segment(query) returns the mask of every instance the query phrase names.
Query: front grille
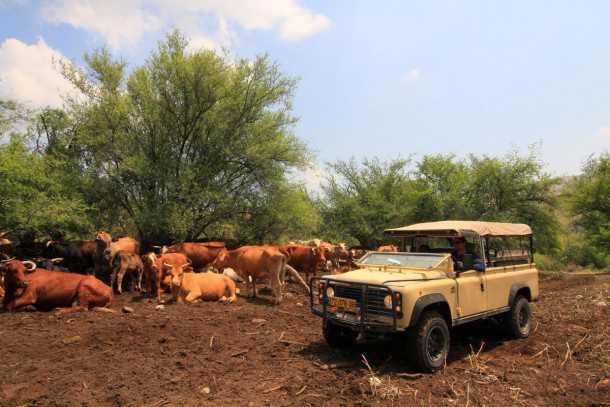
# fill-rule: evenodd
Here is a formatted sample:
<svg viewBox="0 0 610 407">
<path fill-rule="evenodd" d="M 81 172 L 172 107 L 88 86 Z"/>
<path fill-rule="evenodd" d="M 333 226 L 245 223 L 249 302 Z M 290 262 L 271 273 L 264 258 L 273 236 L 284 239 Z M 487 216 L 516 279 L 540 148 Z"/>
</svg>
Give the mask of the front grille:
<svg viewBox="0 0 610 407">
<path fill-rule="evenodd" d="M 392 317 L 393 315 L 393 311 L 384 307 L 384 297 L 390 293 L 390 290 L 370 287 L 360 284 L 348 284 L 331 282 L 330 285 L 334 290 L 336 297 L 349 298 L 357 301 L 358 307 L 367 314 Z"/>
</svg>

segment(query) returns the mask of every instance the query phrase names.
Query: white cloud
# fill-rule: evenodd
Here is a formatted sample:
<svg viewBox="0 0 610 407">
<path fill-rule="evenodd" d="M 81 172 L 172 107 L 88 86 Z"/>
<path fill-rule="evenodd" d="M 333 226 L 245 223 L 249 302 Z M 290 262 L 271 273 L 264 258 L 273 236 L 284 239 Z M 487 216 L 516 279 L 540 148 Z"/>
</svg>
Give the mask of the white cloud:
<svg viewBox="0 0 610 407">
<path fill-rule="evenodd" d="M 58 107 L 62 105 L 62 96 L 76 92 L 70 83 L 61 74 L 56 63 L 67 60 L 61 53 L 49 47 L 41 37 L 36 43 L 29 45 L 14 38 L 8 38 L 0 46 L 0 98 L 13 99 L 30 104 L 34 107 L 42 107 L 47 106 Z"/>
<path fill-rule="evenodd" d="M 119 48 L 123 46 L 134 46 L 147 31 L 155 31 L 161 28 L 161 23 L 160 19 L 144 10 L 141 0 L 105 0 L 101 1 L 87 0 L 53 0 L 45 3 L 41 10 L 42 17 L 47 21 L 58 24 L 64 23 L 101 35 L 112 48 Z"/>
<path fill-rule="evenodd" d="M 416 81 L 418 80 L 420 76 L 420 72 L 418 68 L 414 68 L 409 70 L 400 77 L 401 82 L 411 82 Z"/>
<path fill-rule="evenodd" d="M 148 32 L 156 32 L 173 28 L 180 29 L 193 40 L 193 48 L 201 46 L 212 48 L 228 47 L 236 40 L 235 26 L 248 30 L 276 30 L 282 40 L 297 41 L 329 28 L 332 24 L 329 18 L 299 5 L 297 0 L 134 0 L 127 1 L 119 0 L 96 1 L 92 0 L 51 0 L 42 7 L 41 15 L 45 20 L 59 24 L 63 23 L 101 35 L 110 46 L 115 49 L 133 46 Z M 217 21 L 218 29 L 214 32 L 210 32 L 209 19 Z"/>
<path fill-rule="evenodd" d="M 601 127 L 597 132 L 598 135 L 602 137 L 610 137 L 610 126 L 605 126 L 607 127 Z"/>
</svg>

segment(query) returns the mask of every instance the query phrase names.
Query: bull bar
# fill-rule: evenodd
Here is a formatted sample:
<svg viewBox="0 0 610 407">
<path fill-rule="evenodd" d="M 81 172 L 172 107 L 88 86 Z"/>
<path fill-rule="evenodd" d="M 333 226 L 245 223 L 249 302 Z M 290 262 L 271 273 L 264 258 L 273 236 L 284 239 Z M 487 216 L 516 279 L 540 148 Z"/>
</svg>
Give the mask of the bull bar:
<svg viewBox="0 0 610 407">
<path fill-rule="evenodd" d="M 396 312 L 396 306 L 402 306 L 400 301 L 396 298 L 393 291 L 387 286 L 376 284 L 347 282 L 325 277 L 318 277 L 310 279 L 310 306 L 313 314 L 323 318 L 325 320 L 331 320 L 337 324 L 356 331 L 363 332 L 376 332 L 380 333 L 393 332 L 397 331 L 397 321 L 402 316 L 402 312 Z M 359 293 L 355 299 L 359 307 L 357 313 L 340 312 L 330 312 L 330 299 L 327 297 L 326 288 L 329 287 L 349 287 L 353 289 L 359 289 Z M 384 310 L 384 317 L 392 319 L 387 323 L 371 320 L 371 316 L 376 313 L 371 311 L 370 294 L 373 290 L 384 292 L 383 296 L 390 295 L 392 299 L 392 310 Z M 340 318 L 339 314 L 344 315 L 354 315 L 353 319 Z M 322 286 L 322 293 L 318 292 Z"/>
</svg>

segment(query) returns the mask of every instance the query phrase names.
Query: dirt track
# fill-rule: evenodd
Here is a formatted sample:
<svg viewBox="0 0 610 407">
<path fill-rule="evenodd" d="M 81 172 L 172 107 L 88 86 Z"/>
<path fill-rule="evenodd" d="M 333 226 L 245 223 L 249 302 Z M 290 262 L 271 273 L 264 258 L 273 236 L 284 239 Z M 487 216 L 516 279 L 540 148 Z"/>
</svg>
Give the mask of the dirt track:
<svg viewBox="0 0 610 407">
<path fill-rule="evenodd" d="M 541 301 L 534 306 L 535 330 L 529 340 L 504 341 L 493 321 L 452 332 L 453 349 L 446 369 L 434 375 L 417 376 L 383 343 L 360 344 L 349 351 L 332 351 L 323 342 L 319 319 L 310 314 L 306 297 L 295 288 L 280 307 L 271 307 L 265 300 L 253 301 L 241 298 L 232 306 L 208 303 L 191 306 L 170 305 L 158 312 L 151 303 L 130 295 L 117 296 L 112 307 L 119 310 L 125 303 L 135 309 L 131 314 L 82 313 L 59 318 L 52 313 L 23 312 L 15 314 L 0 313 L 0 394 L 2 406 L 127 406 L 264 405 L 467 405 L 471 406 L 554 405 L 610 406 L 610 275 L 593 278 L 580 276 L 546 279 L 541 284 Z M 376 395 L 372 395 L 368 372 L 359 359 L 365 354 L 381 382 Z M 605 308 L 594 303 L 601 300 L 609 304 Z"/>
</svg>

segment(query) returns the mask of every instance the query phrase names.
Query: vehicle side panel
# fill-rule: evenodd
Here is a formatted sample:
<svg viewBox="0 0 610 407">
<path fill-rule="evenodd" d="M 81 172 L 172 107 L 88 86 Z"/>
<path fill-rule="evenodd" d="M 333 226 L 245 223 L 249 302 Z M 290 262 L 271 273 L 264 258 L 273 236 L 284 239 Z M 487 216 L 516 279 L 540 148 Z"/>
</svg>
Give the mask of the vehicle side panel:
<svg viewBox="0 0 610 407">
<path fill-rule="evenodd" d="M 401 293 L 403 301 L 403 317 L 397 321 L 398 328 L 402 330 L 408 328 L 418 299 L 430 294 L 437 294 L 445 298 L 450 310 L 452 318 L 455 318 L 457 295 L 456 283 L 454 279 L 448 278 L 447 279 L 424 281 L 415 284 L 411 284 L 401 287 L 388 284 L 393 290 Z"/>
<path fill-rule="evenodd" d="M 509 306 L 509 300 L 511 288 L 517 284 L 523 285 L 529 287 L 533 301 L 537 300 L 539 294 L 538 283 L 538 272 L 533 264 L 517 265 L 488 268 L 485 273 L 487 280 L 488 304 L 488 309 L 492 310 L 503 307 Z"/>
</svg>

